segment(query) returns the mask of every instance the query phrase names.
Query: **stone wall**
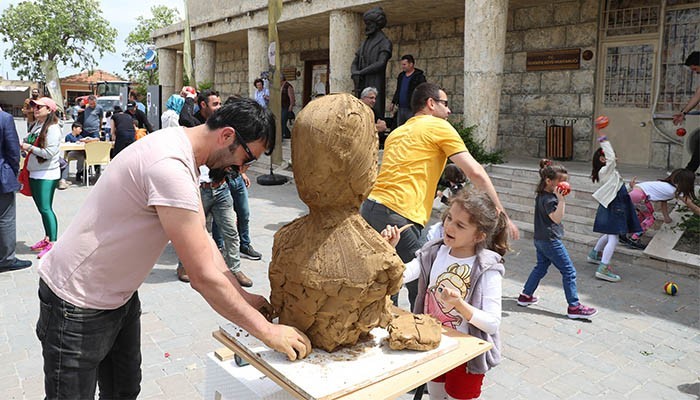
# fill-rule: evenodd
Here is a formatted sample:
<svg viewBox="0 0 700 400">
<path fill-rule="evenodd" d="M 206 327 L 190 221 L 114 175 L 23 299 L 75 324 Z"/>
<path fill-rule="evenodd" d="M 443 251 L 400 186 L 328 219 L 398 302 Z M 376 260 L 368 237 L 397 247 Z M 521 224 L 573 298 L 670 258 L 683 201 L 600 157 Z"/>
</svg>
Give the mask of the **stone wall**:
<svg viewBox="0 0 700 400">
<path fill-rule="evenodd" d="M 297 76 L 294 80 L 290 77 L 286 77 L 289 83 L 293 85 L 295 93 L 295 101 L 296 105 L 294 110 L 297 114 L 303 105 L 304 75 L 304 67 L 305 61 L 300 58 L 301 51 L 329 50 L 329 38 L 327 34 L 323 36 L 319 36 L 301 39 L 286 41 L 282 40 L 280 53 L 282 62 L 281 67 L 286 68 L 296 67 L 297 72 Z"/>
<path fill-rule="evenodd" d="M 591 149 L 592 121 L 595 93 L 595 71 L 597 60 L 597 39 L 599 0 L 576 0 L 519 8 L 509 8 L 508 13 L 508 22 L 506 42 L 506 51 L 498 135 L 499 147 L 506 150 L 517 149 L 518 154 L 536 157 L 545 157 L 546 149 L 544 120 L 554 119 L 557 124 L 563 124 L 564 119 L 576 119 L 574 125 L 574 160 L 588 160 Z M 526 72 L 526 52 L 578 48 L 593 51 L 594 57 L 589 61 L 581 60 L 581 69 Z"/>
<path fill-rule="evenodd" d="M 229 95 L 237 95 L 245 97 L 249 97 L 248 88 L 248 48 L 224 48 L 217 44 L 214 88 L 220 92 L 222 100 L 224 102 Z"/>
<path fill-rule="evenodd" d="M 387 69 L 387 109 L 396 89 L 396 78 L 401 71 L 400 64 L 401 55 L 412 54 L 416 61 L 415 67 L 424 71 L 427 81 L 435 83 L 443 87 L 448 95 L 450 108 L 454 114 L 452 118 L 458 120 L 462 118 L 463 108 L 463 96 L 462 92 L 464 69 L 464 18 L 445 19 L 428 23 L 408 24 L 388 28 L 384 31 L 393 44 L 393 54 Z"/>
</svg>

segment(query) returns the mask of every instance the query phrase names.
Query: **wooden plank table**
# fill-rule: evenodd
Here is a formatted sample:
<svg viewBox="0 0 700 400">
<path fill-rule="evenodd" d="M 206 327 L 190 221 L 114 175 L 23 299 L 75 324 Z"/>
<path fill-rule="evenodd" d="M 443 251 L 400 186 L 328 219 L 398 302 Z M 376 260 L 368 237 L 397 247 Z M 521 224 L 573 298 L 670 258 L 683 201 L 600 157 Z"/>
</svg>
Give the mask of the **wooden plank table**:
<svg viewBox="0 0 700 400">
<path fill-rule="evenodd" d="M 493 345 L 480 339 L 443 327 L 443 334 L 455 340 L 457 344 L 455 349 L 440 355 L 419 365 L 414 366 L 383 379 L 369 384 L 349 393 L 341 393 L 336 396 L 324 397 L 323 400 L 357 400 L 380 399 L 394 399 L 404 394 L 423 383 L 431 380 L 442 374 L 491 349 Z M 222 331 L 215 331 L 212 336 L 230 349 L 280 386 L 297 399 L 310 399 L 311 397 L 300 392 L 295 384 L 289 381 L 288 377 L 281 376 L 279 372 L 268 367 L 259 357 L 255 357 L 248 349 L 231 340 Z M 319 385 L 325 384 L 319 378 Z"/>
</svg>

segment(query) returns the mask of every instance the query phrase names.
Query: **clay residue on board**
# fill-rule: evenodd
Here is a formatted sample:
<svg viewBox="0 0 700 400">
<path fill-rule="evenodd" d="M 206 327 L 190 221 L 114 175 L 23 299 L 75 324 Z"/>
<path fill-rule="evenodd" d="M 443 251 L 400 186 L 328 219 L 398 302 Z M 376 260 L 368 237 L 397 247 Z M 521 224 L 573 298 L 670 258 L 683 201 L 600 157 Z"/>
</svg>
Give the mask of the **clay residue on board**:
<svg viewBox="0 0 700 400">
<path fill-rule="evenodd" d="M 391 320 L 389 295 L 398 292 L 404 267 L 394 250 L 359 214 L 359 206 L 369 193 L 377 175 L 377 160 L 378 142 L 372 110 L 350 94 L 327 95 L 311 102 L 297 116 L 292 136 L 292 159 L 295 180 L 300 198 L 308 205 L 310 212 L 283 227 L 275 234 L 272 259 L 269 270 L 272 293 L 270 301 L 280 315 L 280 323 L 295 326 L 308 335 L 314 346 L 331 352 L 341 346 L 352 345 L 376 326 L 385 327 Z"/>
<path fill-rule="evenodd" d="M 429 315 L 421 314 L 416 315 L 412 314 L 404 314 L 394 318 L 389 325 L 387 329 L 389 333 L 388 343 L 391 349 L 398 350 L 406 349 L 424 351 L 435 349 L 439 346 L 441 339 L 441 333 L 442 329 L 440 323 L 435 319 Z"/>
</svg>

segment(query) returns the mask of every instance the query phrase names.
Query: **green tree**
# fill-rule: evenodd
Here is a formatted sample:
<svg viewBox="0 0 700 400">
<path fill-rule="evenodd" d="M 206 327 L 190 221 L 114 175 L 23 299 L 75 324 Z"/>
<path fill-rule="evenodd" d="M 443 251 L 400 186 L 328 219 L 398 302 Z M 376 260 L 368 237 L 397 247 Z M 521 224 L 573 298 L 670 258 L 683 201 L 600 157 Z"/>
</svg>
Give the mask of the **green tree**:
<svg viewBox="0 0 700 400">
<path fill-rule="evenodd" d="M 99 0 L 35 0 L 33 1 L 23 1 L 15 5 L 11 5 L 5 10 L 0 18 L 0 33 L 11 46 L 4 54 L 20 77 L 36 80 L 44 78 L 40 68 L 40 63 L 47 60 L 62 65 L 91 70 L 96 64 L 95 54 L 102 57 L 105 52 L 115 52 L 114 42 L 118 32 L 103 18 Z"/>
<path fill-rule="evenodd" d="M 179 18 L 179 14 L 176 8 L 170 8 L 166 6 L 154 6 L 150 9 L 152 17 L 148 18 L 141 16 L 136 17 L 137 25 L 135 29 L 130 32 L 126 39 L 127 49 L 122 55 L 125 66 L 125 70 L 132 82 L 138 83 L 140 88 L 145 91 L 147 85 L 151 85 L 158 84 L 158 75 L 157 70 L 145 70 L 144 56 L 149 46 L 155 45 L 150 35 L 156 30 L 168 26 L 176 22 Z"/>
</svg>

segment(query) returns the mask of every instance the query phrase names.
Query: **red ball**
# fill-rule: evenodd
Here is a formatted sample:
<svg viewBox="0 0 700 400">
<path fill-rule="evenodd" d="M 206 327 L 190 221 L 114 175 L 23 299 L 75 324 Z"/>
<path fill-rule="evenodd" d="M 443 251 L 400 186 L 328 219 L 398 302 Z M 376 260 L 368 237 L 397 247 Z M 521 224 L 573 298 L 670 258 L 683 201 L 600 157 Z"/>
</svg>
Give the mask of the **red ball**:
<svg viewBox="0 0 700 400">
<path fill-rule="evenodd" d="M 608 126 L 609 124 L 609 118 L 606 116 L 602 115 L 597 118 L 596 117 L 595 124 L 598 129 L 602 129 Z"/>
<path fill-rule="evenodd" d="M 571 191 L 571 188 L 569 183 L 565 181 L 563 181 L 558 183 L 557 188 L 561 191 L 564 196 L 568 195 Z"/>
<path fill-rule="evenodd" d="M 685 128 L 681 127 L 676 130 L 677 137 L 678 136 L 682 137 L 685 136 L 687 132 Z"/>
</svg>

